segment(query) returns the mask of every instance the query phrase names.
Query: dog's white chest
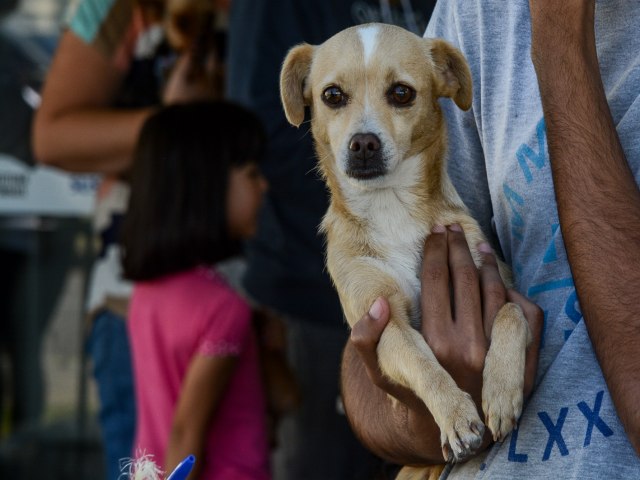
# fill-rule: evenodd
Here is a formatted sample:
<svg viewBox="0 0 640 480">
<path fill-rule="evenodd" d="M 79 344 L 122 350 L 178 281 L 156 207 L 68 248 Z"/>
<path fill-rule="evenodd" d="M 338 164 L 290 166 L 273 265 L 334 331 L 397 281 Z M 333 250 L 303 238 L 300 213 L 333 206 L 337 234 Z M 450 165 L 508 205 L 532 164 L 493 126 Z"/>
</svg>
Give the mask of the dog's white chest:
<svg viewBox="0 0 640 480">
<path fill-rule="evenodd" d="M 362 196 L 358 214 L 367 221 L 370 242 L 378 255 L 368 260 L 378 268 L 391 276 L 397 283 L 405 295 L 412 300 L 412 323 L 416 324 L 420 317 L 420 272 L 423 244 L 428 230 L 426 226 L 419 223 L 410 214 L 407 206 L 412 199 L 396 191 L 390 189 L 383 191 L 378 191 L 372 195 Z"/>
</svg>

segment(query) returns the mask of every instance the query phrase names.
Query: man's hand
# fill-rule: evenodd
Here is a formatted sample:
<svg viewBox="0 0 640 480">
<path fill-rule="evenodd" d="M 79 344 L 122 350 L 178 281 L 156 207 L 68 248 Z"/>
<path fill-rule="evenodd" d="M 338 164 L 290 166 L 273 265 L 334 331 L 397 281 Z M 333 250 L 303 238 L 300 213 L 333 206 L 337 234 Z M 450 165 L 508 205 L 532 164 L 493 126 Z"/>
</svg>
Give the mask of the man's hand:
<svg viewBox="0 0 640 480">
<path fill-rule="evenodd" d="M 543 315 L 537 306 L 513 290 L 506 288 L 500 276 L 495 258 L 487 244 L 479 245 L 484 257 L 484 263 L 480 271 L 475 267 L 464 235 L 459 226 L 455 225 L 448 228 L 436 227 L 425 243 L 422 273 L 422 333 L 439 361 L 452 376 L 460 388 L 471 394 L 480 412 L 484 360 L 489 343 L 489 334 L 497 311 L 509 300 L 521 306 L 532 332 L 533 340 L 527 352 L 525 387 L 525 397 L 531 392 L 535 378 Z M 378 366 L 376 347 L 381 334 L 389 319 L 389 306 L 385 299 L 379 298 L 373 304 L 369 313 L 354 325 L 345 356 L 345 361 L 353 356 L 351 350 L 356 349 L 371 382 L 400 401 L 407 410 L 405 429 L 407 435 L 423 440 L 424 463 L 437 460 L 433 453 L 440 450 L 438 428 L 423 404 L 412 392 L 391 382 L 382 375 Z M 356 428 L 366 429 L 366 421 L 352 418 L 362 414 L 345 391 L 347 412 Z M 370 448 L 388 452 L 391 446 L 376 444 L 375 432 L 362 432 L 361 437 Z M 486 434 L 483 449 L 489 444 L 490 436 Z M 433 435 L 428 441 L 422 437 Z"/>
<path fill-rule="evenodd" d="M 480 245 L 485 260 L 480 270 L 476 268 L 464 236 L 459 226 L 453 225 L 447 229 L 436 227 L 425 243 L 422 273 L 422 334 L 441 364 L 452 376 L 460 388 L 472 395 L 477 405 L 481 405 L 482 373 L 494 318 L 501 307 L 508 301 L 520 305 L 528 321 L 534 339 L 527 351 L 525 397 L 530 394 L 534 383 L 543 318 L 540 308 L 512 289 L 507 289 L 500 276 L 495 258 L 487 244 Z M 370 312 L 353 327 L 351 340 L 363 359 L 370 377 L 374 383 L 405 403 L 411 404 L 411 397 L 418 399 L 401 386 L 393 384 L 381 374 L 377 361 L 376 346 L 383 329 L 389 319 L 389 308 L 385 299 L 379 297 L 374 304 Z"/>
</svg>

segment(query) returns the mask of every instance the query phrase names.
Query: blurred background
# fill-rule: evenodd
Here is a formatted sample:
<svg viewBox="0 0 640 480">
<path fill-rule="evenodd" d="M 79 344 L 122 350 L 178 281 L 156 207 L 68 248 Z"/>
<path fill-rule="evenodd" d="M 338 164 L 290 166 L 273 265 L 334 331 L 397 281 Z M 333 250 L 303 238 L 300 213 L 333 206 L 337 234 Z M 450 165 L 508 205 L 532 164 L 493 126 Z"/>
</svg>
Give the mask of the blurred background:
<svg viewBox="0 0 640 480">
<path fill-rule="evenodd" d="M 83 347 L 86 332 L 83 308 L 85 281 L 94 254 L 90 231 L 90 220 L 97 178 L 91 175 L 72 175 L 34 164 L 29 141 L 32 116 L 39 103 L 39 92 L 58 40 L 62 21 L 74 2 L 67 0 L 0 0 L 0 273 L 0 479 L 100 479 L 94 466 L 102 462 L 102 451 L 98 429 L 95 423 L 96 395 Z"/>
<path fill-rule="evenodd" d="M 107 457 L 97 419 L 98 393 L 86 347 L 90 329 L 85 306 L 90 274 L 102 249 L 94 231 L 96 193 L 101 179 L 98 175 L 77 175 L 35 163 L 31 145 L 32 120 L 41 100 L 41 90 L 64 26 L 80 0 L 0 0 L 0 273 L 0 480 L 53 480 L 80 479 L 105 480 Z M 205 0 L 204 4 L 215 7 L 215 43 L 207 36 L 197 37 L 207 49 L 213 45 L 223 53 L 212 86 L 222 87 L 221 77 L 229 77 L 229 98 L 256 110 L 266 125 L 270 148 L 262 165 L 271 188 L 261 220 L 260 234 L 249 256 L 256 282 L 253 288 L 267 296 L 256 300 L 288 317 L 287 349 L 295 354 L 288 360 L 307 389 L 307 402 L 281 424 L 278 454 L 271 460 L 283 478 L 302 479 L 289 457 L 320 478 L 371 478 L 370 472 L 384 470 L 382 463 L 357 442 L 340 407 L 337 379 L 342 348 L 347 335 L 339 304 L 323 265 L 322 242 L 316 227 L 326 208 L 326 189 L 317 174 L 309 133 L 290 128 L 281 110 L 277 84 L 281 60 L 290 47 L 300 42 L 319 43 L 345 27 L 375 20 L 398 24 L 422 34 L 436 0 L 250 0 L 234 3 L 236 15 L 229 14 L 229 0 Z M 149 93 L 146 83 L 137 82 L 139 76 L 165 79 L 166 61 L 177 56 L 156 39 L 152 27 L 137 36 L 127 76 L 137 93 Z M 114 361 L 102 380 L 113 381 L 110 399 L 125 399 L 111 371 L 124 372 Z M 106 224 L 96 229 L 107 238 L 119 215 L 106 215 Z M 82 5 L 92 16 L 109 2 L 99 0 Z M 104 403 L 117 429 L 129 425 Z M 138 0 L 152 13 L 162 0 Z M 317 366 L 315 350 L 324 354 L 321 368 Z M 134 0 L 124 0 L 120 3 L 131 10 Z M 49 94 L 41 112 L 52 102 Z M 306 461 L 313 451 L 316 463 Z M 85 65 L 73 65 L 79 73 Z M 114 32 L 105 27 L 105 37 Z M 323 468 L 335 472 L 325 476 Z"/>
</svg>

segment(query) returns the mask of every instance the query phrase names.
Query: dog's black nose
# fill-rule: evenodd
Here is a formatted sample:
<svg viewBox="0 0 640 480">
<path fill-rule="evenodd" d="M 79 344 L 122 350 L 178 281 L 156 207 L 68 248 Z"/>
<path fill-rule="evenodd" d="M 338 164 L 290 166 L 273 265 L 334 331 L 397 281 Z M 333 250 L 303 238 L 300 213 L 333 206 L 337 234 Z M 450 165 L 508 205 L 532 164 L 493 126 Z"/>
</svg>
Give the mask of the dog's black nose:
<svg viewBox="0 0 640 480">
<path fill-rule="evenodd" d="M 364 159 L 372 158 L 380 149 L 380 140 L 375 134 L 369 133 L 357 134 L 353 136 L 350 142 L 349 147 L 352 156 Z"/>
<path fill-rule="evenodd" d="M 381 143 L 379 137 L 372 133 L 357 133 L 351 139 L 349 145 L 349 153 L 347 169 L 347 174 L 352 177 L 361 179 L 372 178 L 382 175 L 384 172 L 384 168 L 381 150 Z"/>
</svg>

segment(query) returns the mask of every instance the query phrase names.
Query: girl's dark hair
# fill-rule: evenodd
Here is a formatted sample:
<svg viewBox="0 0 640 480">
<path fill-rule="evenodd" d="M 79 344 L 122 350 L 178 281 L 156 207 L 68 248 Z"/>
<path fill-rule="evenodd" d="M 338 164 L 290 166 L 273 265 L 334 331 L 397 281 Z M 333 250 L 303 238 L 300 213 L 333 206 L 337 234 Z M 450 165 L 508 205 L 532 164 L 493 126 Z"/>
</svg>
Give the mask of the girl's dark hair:
<svg viewBox="0 0 640 480">
<path fill-rule="evenodd" d="M 239 252 L 239 242 L 228 236 L 226 199 L 230 169 L 259 161 L 265 145 L 265 133 L 258 117 L 244 108 L 231 103 L 219 101 L 166 106 L 148 118 L 142 128 L 135 152 L 131 183 L 131 194 L 121 233 L 122 259 L 125 277 L 134 281 L 146 280 L 181 271 L 200 265 L 210 265 Z"/>
</svg>

